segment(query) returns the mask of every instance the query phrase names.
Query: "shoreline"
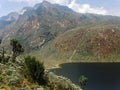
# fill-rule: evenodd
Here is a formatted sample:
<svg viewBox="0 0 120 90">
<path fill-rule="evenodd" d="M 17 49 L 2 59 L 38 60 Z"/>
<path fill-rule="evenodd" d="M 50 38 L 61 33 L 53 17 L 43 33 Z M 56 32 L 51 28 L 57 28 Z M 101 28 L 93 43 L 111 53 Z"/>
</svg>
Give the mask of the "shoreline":
<svg viewBox="0 0 120 90">
<path fill-rule="evenodd" d="M 60 64 L 61 65 L 62 64 L 75 63 L 120 63 L 120 62 L 116 62 L 112 61 L 108 62 L 109 61 L 98 61 L 100 62 L 92 61 L 88 62 L 84 61 L 67 61 L 63 62 L 64 61 L 60 62 L 57 62 L 54 66 L 52 62 L 51 66 L 50 63 L 48 67 L 47 62 L 45 65 L 47 70 L 58 68 L 61 68 Z"/>
</svg>

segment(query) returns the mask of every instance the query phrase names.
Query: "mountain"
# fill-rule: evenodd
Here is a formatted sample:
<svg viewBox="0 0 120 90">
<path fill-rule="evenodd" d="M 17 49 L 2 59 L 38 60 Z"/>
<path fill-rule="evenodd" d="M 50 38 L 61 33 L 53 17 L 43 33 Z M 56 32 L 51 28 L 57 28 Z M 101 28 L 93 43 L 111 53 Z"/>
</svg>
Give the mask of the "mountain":
<svg viewBox="0 0 120 90">
<path fill-rule="evenodd" d="M 24 45 L 26 53 L 28 53 L 36 56 L 44 60 L 44 59 L 53 60 L 69 60 L 76 61 L 74 60 L 81 61 L 101 61 L 105 59 L 107 61 L 119 61 L 120 43 L 120 17 L 112 16 L 107 16 L 92 14 L 86 13 L 88 14 L 83 14 L 77 13 L 71 10 L 70 8 L 56 4 L 52 4 L 46 1 L 42 1 L 44 2 L 37 4 L 33 7 L 26 7 L 21 10 L 21 12 L 12 14 L 8 14 L 7 16 L 0 18 L 0 35 L 2 39 L 2 44 L 7 46 L 7 48 L 10 48 L 9 43 L 10 38 L 14 37 L 18 39 Z"/>
<path fill-rule="evenodd" d="M 120 28 L 115 26 L 107 26 L 101 27 L 103 26 L 99 27 L 97 25 L 96 29 L 95 27 L 87 28 L 88 29 L 84 28 L 79 28 L 68 31 L 61 35 L 56 38 L 55 43 L 55 47 L 58 48 L 59 51 L 64 52 L 68 52 L 72 51 L 76 52 L 70 55 L 72 55 L 74 54 L 74 56 L 70 58 L 73 59 L 78 59 L 79 61 L 79 58 L 84 58 L 88 55 L 90 54 L 98 58 L 95 59 L 103 59 L 107 57 L 108 57 L 113 54 L 118 54 L 119 56 L 120 40 Z"/>
<path fill-rule="evenodd" d="M 0 29 L 5 28 L 5 26 L 7 26 L 12 23 L 16 21 L 18 19 L 19 15 L 18 13 L 14 12 L 11 13 L 6 16 L 1 17 L 0 20 Z"/>
</svg>

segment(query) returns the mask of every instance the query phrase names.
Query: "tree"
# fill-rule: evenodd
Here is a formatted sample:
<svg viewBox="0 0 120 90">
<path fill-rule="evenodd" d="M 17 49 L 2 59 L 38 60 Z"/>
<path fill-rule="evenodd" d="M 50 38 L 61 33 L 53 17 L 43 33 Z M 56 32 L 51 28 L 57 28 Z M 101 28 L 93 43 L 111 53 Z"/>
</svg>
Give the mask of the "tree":
<svg viewBox="0 0 120 90">
<path fill-rule="evenodd" d="M 23 52 L 24 52 L 24 50 L 22 46 L 18 40 L 14 38 L 13 37 L 10 41 L 10 45 L 12 46 L 12 50 L 13 54 L 12 57 L 13 63 L 15 60 L 17 55 L 18 55 Z"/>
<path fill-rule="evenodd" d="M 87 84 L 88 80 L 88 78 L 83 75 L 81 77 L 80 75 L 79 82 L 80 84 L 83 89 Z"/>
<path fill-rule="evenodd" d="M 37 82 L 39 85 L 43 85 L 46 84 L 46 80 L 47 81 L 44 75 L 45 68 L 44 67 L 43 63 L 38 61 L 37 61 L 35 57 L 34 57 L 29 56 L 25 57 L 25 62 L 27 69 L 27 70 L 29 73 L 30 77 L 31 77 L 33 82 Z"/>
<path fill-rule="evenodd" d="M 0 37 L 0 45 L 2 43 L 2 39 Z"/>
<path fill-rule="evenodd" d="M 4 47 L 0 48 L 2 49 L 1 52 L 1 62 L 4 63 L 5 59 L 5 54 L 4 56 L 5 52 Z"/>
</svg>

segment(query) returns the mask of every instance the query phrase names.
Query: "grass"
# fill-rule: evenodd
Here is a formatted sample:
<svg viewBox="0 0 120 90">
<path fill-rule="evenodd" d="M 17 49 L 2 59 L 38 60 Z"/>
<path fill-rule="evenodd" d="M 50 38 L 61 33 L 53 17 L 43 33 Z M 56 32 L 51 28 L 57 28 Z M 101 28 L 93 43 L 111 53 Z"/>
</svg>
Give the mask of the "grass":
<svg viewBox="0 0 120 90">
<path fill-rule="evenodd" d="M 47 69 L 54 68 L 59 68 L 59 65 L 65 63 L 76 62 L 80 63 L 79 62 L 91 63 L 91 62 L 95 63 L 97 62 L 102 63 L 106 63 L 111 62 L 109 63 L 116 62 L 120 62 L 120 55 L 119 53 L 115 54 L 117 53 L 112 54 L 107 58 L 103 59 L 105 58 L 101 59 L 99 59 L 95 56 L 91 54 L 82 54 L 76 53 L 72 59 L 71 60 L 69 59 L 72 54 L 73 53 L 68 52 L 70 53 L 58 53 L 56 52 L 50 53 L 50 50 L 48 53 L 45 51 L 46 52 L 39 50 L 41 51 L 35 51 L 31 53 L 29 53 L 30 55 L 35 56 L 39 59 L 37 60 L 42 60 L 40 61 L 44 62 L 45 66 Z M 54 56 L 58 56 L 59 57 L 54 57 Z M 47 45 L 45 48 L 46 49 Z"/>
</svg>

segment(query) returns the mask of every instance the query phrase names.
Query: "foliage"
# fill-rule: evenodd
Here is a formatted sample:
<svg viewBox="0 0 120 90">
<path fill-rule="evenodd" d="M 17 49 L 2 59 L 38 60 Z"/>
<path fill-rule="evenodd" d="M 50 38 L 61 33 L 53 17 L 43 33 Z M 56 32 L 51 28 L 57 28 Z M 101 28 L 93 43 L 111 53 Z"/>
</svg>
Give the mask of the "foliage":
<svg viewBox="0 0 120 90">
<path fill-rule="evenodd" d="M 1 74 L 0 78 L 0 82 L 2 85 L 3 81 L 5 85 L 9 87 L 16 87 L 17 89 L 18 90 L 22 89 L 23 90 L 27 90 L 29 87 L 29 90 L 33 90 L 33 88 L 49 90 L 82 90 L 79 87 L 74 84 L 68 79 L 64 77 L 60 76 L 58 76 L 50 72 L 50 73 L 46 71 L 46 73 L 43 65 L 43 63 L 36 61 L 36 58 L 35 57 L 27 56 L 26 58 L 25 56 L 25 63 L 21 64 L 19 63 L 22 61 L 24 61 L 23 59 L 17 58 L 16 60 L 16 63 L 11 62 L 11 60 L 8 61 L 8 63 L 0 63 L 0 71 L 1 69 L 0 74 Z M 37 87 L 35 84 L 36 81 L 39 84 Z M 28 80 L 29 78 L 35 83 L 33 83 Z M 41 86 L 41 88 L 39 85 L 43 85 L 45 86 Z M 18 61 L 19 59 L 19 62 L 17 62 Z M 26 77 L 24 76 L 27 75 Z M 1 86 L 0 88 L 1 90 Z"/>
<path fill-rule="evenodd" d="M 6 55 L 6 52 L 4 47 L 1 47 L 0 54 L 0 63 L 4 63 L 4 64 L 8 62 L 10 58 L 10 56 Z"/>
<path fill-rule="evenodd" d="M 13 76 L 9 77 L 8 85 L 13 86 L 17 86 L 20 82 L 20 78 L 16 76 Z"/>
<path fill-rule="evenodd" d="M 16 59 L 16 63 L 12 62 L 9 60 L 10 56 L 6 54 L 4 48 L 2 48 L 2 53 L 0 55 L 0 61 L 2 61 L 3 63 L 0 62 L 0 89 L 6 89 L 3 86 L 13 89 L 16 88 L 16 90 L 31 90 L 36 89 L 53 90 L 82 90 L 79 87 L 74 84 L 68 79 L 61 76 L 59 76 L 52 74 L 45 72 L 45 70 L 44 66 L 42 62 L 37 61 L 35 57 L 28 56 L 23 59 L 25 59 L 25 63 L 24 64 L 24 60 L 19 57 Z M 12 39 L 10 45 L 14 47 L 12 48 L 13 54 L 17 55 L 20 54 L 22 47 L 22 46 L 16 39 Z M 33 82 L 35 83 L 33 83 L 28 80 L 30 78 Z M 35 85 L 36 81 L 39 85 Z M 43 86 L 38 86 L 40 85 L 45 85 Z M 26 78 L 25 76 L 26 74 Z M 14 59 L 15 61 L 15 58 Z"/>
<path fill-rule="evenodd" d="M 35 57 L 34 57 L 29 56 L 25 57 L 25 63 L 28 70 L 29 71 L 29 75 L 30 75 L 33 81 L 33 82 L 37 82 L 38 84 L 42 85 L 46 84 L 46 82 L 44 74 L 45 69 L 43 63 L 38 61 L 37 61 Z"/>
<path fill-rule="evenodd" d="M 13 37 L 10 41 L 10 45 L 12 46 L 13 56 L 13 61 L 15 61 L 17 55 L 18 55 L 22 52 L 24 52 L 24 50 L 22 46 L 18 40 L 14 38 Z"/>
<path fill-rule="evenodd" d="M 1 50 L 0 62 L 4 63 L 5 59 L 5 55 L 4 57 L 5 53 L 4 47 L 2 47 Z"/>
<path fill-rule="evenodd" d="M 0 54 L 0 64 L 2 61 L 2 56 Z"/>
<path fill-rule="evenodd" d="M 62 76 L 58 76 L 51 72 L 49 72 L 47 73 L 48 81 L 48 85 L 50 88 L 50 90 L 83 90 L 81 89 L 80 88 L 80 87 L 72 83 L 71 80 L 66 78 Z"/>
<path fill-rule="evenodd" d="M 0 38 L 0 45 L 2 41 Z"/>
<path fill-rule="evenodd" d="M 0 84 L 2 82 L 3 84 L 3 78 L 0 74 Z"/>
<path fill-rule="evenodd" d="M 83 88 L 87 85 L 88 79 L 88 78 L 83 75 L 81 77 L 80 75 L 79 82 L 82 88 L 83 86 Z"/>
</svg>

